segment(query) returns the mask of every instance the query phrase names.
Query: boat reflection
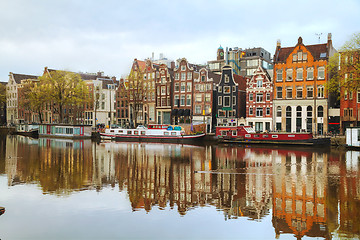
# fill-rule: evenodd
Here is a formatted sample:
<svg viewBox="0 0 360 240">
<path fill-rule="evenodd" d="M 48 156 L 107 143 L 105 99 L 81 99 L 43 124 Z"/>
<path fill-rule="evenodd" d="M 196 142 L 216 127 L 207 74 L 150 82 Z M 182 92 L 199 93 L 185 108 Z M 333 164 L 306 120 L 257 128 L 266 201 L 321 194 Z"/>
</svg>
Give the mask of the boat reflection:
<svg viewBox="0 0 360 240">
<path fill-rule="evenodd" d="M 200 146 L 148 143 L 121 143 L 107 142 L 95 143 L 85 140 L 73 140 L 61 141 L 54 139 L 41 139 L 31 140 L 19 136 L 6 138 L 5 169 L 0 171 L 7 174 L 9 186 L 27 183 L 37 183 L 45 194 L 68 195 L 75 191 L 90 190 L 100 191 L 105 187 L 119 188 L 120 192 L 126 192 L 133 211 L 145 211 L 150 213 L 153 208 L 164 210 L 168 208 L 175 210 L 182 216 L 200 207 L 213 206 L 223 213 L 225 221 L 244 217 L 252 221 L 261 221 L 271 213 L 272 223 L 276 237 L 285 234 L 291 234 L 299 238 L 306 237 L 319 237 L 327 239 L 344 236 L 356 238 L 360 237 L 360 219 L 353 216 L 360 216 L 360 193 L 359 152 L 336 152 L 322 149 L 280 148 L 236 146 Z"/>
</svg>

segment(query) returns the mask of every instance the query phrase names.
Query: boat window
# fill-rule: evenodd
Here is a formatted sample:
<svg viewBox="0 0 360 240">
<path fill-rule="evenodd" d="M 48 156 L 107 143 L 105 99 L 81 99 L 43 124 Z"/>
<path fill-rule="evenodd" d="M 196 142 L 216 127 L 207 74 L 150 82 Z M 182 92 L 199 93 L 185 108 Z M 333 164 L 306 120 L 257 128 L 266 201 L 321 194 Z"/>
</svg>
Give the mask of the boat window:
<svg viewBox="0 0 360 240">
<path fill-rule="evenodd" d="M 272 135 L 272 138 L 278 138 L 278 135 Z"/>
<path fill-rule="evenodd" d="M 250 138 L 251 136 L 251 134 L 245 134 L 246 139 L 247 138 Z"/>
<path fill-rule="evenodd" d="M 120 130 L 117 132 L 122 133 L 123 133 L 123 130 Z"/>
<path fill-rule="evenodd" d="M 259 138 L 261 136 L 257 135 L 254 135 L 255 138 Z"/>
<path fill-rule="evenodd" d="M 169 132 L 164 132 L 164 135 L 169 135 Z"/>
<path fill-rule="evenodd" d="M 171 132 L 171 135 L 176 135 L 176 132 Z"/>
<path fill-rule="evenodd" d="M 295 137 L 295 135 L 288 135 L 288 137 Z"/>
<path fill-rule="evenodd" d="M 127 131 L 127 134 L 131 135 L 133 133 L 131 131 Z"/>
<path fill-rule="evenodd" d="M 263 138 L 268 138 L 268 135 L 263 135 Z"/>
<path fill-rule="evenodd" d="M 138 131 L 134 131 L 134 135 L 138 135 Z"/>
<path fill-rule="evenodd" d="M 227 131 L 221 131 L 221 135 L 224 136 L 228 135 L 227 134 Z"/>
<path fill-rule="evenodd" d="M 233 130 L 232 133 L 233 136 L 237 136 L 237 131 L 235 130 Z"/>
<path fill-rule="evenodd" d="M 141 135 L 145 135 L 145 131 L 141 131 Z"/>
<path fill-rule="evenodd" d="M 110 130 L 110 132 L 114 132 L 114 130 Z"/>
</svg>

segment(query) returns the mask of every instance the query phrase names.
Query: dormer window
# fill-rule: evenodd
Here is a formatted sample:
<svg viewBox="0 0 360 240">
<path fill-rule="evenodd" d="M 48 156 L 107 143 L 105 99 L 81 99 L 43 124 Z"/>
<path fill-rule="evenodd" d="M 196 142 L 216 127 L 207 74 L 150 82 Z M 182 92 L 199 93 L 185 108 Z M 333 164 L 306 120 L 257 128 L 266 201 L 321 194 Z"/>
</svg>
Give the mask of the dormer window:
<svg viewBox="0 0 360 240">
<path fill-rule="evenodd" d="M 185 65 L 181 65 L 181 71 L 185 71 L 186 70 L 186 66 Z"/>
<path fill-rule="evenodd" d="M 225 75 L 225 83 L 229 83 L 229 76 L 227 75 Z"/>
</svg>

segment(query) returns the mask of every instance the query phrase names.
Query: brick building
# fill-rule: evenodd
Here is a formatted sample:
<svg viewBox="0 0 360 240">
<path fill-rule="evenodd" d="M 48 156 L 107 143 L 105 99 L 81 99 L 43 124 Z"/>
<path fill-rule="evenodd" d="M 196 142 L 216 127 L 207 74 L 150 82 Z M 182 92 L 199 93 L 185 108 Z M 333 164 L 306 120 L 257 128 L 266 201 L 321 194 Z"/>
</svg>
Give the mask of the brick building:
<svg viewBox="0 0 360 240">
<path fill-rule="evenodd" d="M 173 70 L 165 64 L 161 64 L 158 68 L 158 72 L 156 74 L 156 116 L 156 120 L 158 124 L 171 124 L 172 97 L 172 84 L 174 76 Z"/>
<path fill-rule="evenodd" d="M 305 45 L 301 37 L 299 37 L 298 42 L 295 47 L 282 47 L 278 41 L 274 59 L 274 107 L 275 115 L 274 119 L 275 129 L 279 131 L 294 132 L 306 131 L 321 134 L 328 132 L 328 122 L 329 96 L 325 89 L 325 85 L 329 78 L 326 67 L 329 59 L 336 51 L 332 45 L 331 34 L 329 34 L 327 43 L 323 44 L 309 45 Z"/>
<path fill-rule="evenodd" d="M 273 83 L 271 78 L 266 70 L 260 66 L 259 66 L 253 74 L 252 78 L 246 82 L 246 124 L 255 127 L 255 130 L 261 132 L 265 130 L 268 131 L 272 130 L 273 124 L 273 88 Z"/>
<path fill-rule="evenodd" d="M 237 126 L 241 124 L 245 124 L 246 110 L 246 78 L 238 75 L 233 74 L 233 70 L 231 66 L 227 65 L 223 67 L 220 82 L 216 86 L 215 91 L 215 95 L 214 110 L 216 115 L 217 121 L 217 126 Z"/>
</svg>

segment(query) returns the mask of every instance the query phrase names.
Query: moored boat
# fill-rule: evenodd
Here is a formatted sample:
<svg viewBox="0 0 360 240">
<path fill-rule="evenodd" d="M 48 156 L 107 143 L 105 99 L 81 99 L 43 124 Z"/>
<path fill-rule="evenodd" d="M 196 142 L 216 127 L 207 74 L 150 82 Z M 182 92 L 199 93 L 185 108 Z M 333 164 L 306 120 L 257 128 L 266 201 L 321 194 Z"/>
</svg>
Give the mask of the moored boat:
<svg viewBox="0 0 360 240">
<path fill-rule="evenodd" d="M 135 129 L 130 129 L 114 128 L 106 129 L 105 132 L 100 134 L 102 139 L 112 139 L 116 141 L 149 142 L 175 143 L 194 143 L 198 142 L 205 137 L 205 133 L 195 134 L 185 134 L 185 132 L 180 126 L 176 126 L 160 125 L 155 124 L 153 125 L 149 125 L 148 127 L 140 126 Z"/>
<path fill-rule="evenodd" d="M 270 144 L 303 145 L 330 145 L 330 138 L 325 137 L 321 137 L 315 138 L 312 133 L 289 133 L 277 132 L 259 133 L 255 132 L 253 128 L 248 126 L 235 126 L 233 127 L 216 127 L 216 135 L 220 142 L 227 143 L 242 143 L 247 144 L 251 143 L 258 144 Z"/>
<path fill-rule="evenodd" d="M 91 138 L 92 131 L 92 127 L 89 125 L 77 125 L 57 124 L 43 124 L 39 126 L 39 136 L 42 137 L 64 138 L 73 139 L 78 139 Z"/>
<path fill-rule="evenodd" d="M 26 136 L 33 137 L 38 137 L 39 135 L 39 125 L 29 124 L 18 124 L 15 129 L 15 130 L 14 134 Z"/>
</svg>

